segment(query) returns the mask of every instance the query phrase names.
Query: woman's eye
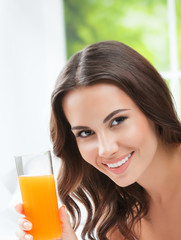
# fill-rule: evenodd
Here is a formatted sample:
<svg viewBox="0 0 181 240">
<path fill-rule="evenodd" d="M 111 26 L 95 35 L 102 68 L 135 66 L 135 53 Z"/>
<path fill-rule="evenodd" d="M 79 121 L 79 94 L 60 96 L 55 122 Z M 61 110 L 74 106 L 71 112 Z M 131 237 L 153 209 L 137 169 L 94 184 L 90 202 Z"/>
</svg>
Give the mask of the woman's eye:
<svg viewBox="0 0 181 240">
<path fill-rule="evenodd" d="M 111 127 L 114 126 L 118 125 L 123 122 L 123 121 L 127 119 L 127 117 L 118 117 L 114 119 L 111 123 Z"/>
<path fill-rule="evenodd" d="M 80 131 L 77 135 L 77 137 L 80 137 L 85 138 L 89 136 L 94 134 L 95 133 L 91 130 L 82 130 L 84 131 Z"/>
</svg>

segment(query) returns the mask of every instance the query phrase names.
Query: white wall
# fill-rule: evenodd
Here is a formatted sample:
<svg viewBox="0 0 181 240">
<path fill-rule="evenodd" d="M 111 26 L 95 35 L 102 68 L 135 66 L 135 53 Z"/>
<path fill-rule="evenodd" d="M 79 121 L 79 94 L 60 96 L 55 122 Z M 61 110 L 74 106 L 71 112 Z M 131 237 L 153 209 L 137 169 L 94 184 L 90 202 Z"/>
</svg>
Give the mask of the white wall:
<svg viewBox="0 0 181 240">
<path fill-rule="evenodd" d="M 9 239 L 5 237 L 11 235 L 11 240 L 15 229 L 16 215 L 13 210 L 12 203 L 12 197 L 17 187 L 17 179 L 14 162 L 14 155 L 35 152 L 43 151 L 51 148 L 49 133 L 50 97 L 56 78 L 65 61 L 65 47 L 64 30 L 62 0 L 0 0 L 0 150 L 0 195 L 0 239 Z"/>
</svg>

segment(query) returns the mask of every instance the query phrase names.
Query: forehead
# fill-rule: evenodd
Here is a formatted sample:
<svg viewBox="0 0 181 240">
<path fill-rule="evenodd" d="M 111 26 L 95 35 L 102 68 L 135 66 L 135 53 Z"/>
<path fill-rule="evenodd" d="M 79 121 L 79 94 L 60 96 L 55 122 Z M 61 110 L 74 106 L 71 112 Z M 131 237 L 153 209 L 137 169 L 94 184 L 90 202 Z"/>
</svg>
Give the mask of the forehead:
<svg viewBox="0 0 181 240">
<path fill-rule="evenodd" d="M 105 115 L 110 113 L 110 111 L 113 111 L 117 109 L 124 108 L 130 108 L 135 107 L 135 105 L 131 98 L 118 87 L 112 84 L 108 83 L 99 83 L 94 85 L 83 87 L 77 88 L 70 91 L 64 96 L 62 104 L 63 104 L 63 109 L 66 116 L 68 118 L 73 116 L 74 117 L 79 114 L 80 115 L 81 113 L 85 115 L 85 113 L 88 114 L 92 113 L 94 115 L 100 116 L 100 114 Z"/>
<path fill-rule="evenodd" d="M 92 104 L 93 103 L 101 103 L 103 100 L 104 104 L 106 102 L 117 102 L 118 100 L 118 98 L 123 101 L 127 101 L 132 102 L 132 101 L 129 96 L 120 89 L 120 88 L 113 84 L 107 83 L 98 83 L 93 85 L 82 87 L 76 88 L 72 90 L 67 93 L 66 94 L 63 99 L 63 106 L 70 106 L 76 102 L 78 103 L 78 102 L 83 104 L 91 102 L 91 106 Z"/>
</svg>

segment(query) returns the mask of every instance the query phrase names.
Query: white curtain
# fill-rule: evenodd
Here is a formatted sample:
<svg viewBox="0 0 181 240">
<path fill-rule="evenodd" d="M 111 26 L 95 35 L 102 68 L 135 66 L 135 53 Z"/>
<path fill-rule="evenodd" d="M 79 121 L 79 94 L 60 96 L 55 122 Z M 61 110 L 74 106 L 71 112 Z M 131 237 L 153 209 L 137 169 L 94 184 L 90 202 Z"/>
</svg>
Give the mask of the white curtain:
<svg viewBox="0 0 181 240">
<path fill-rule="evenodd" d="M 51 144 L 49 134 L 50 100 L 50 96 L 56 79 L 58 74 L 65 62 L 65 44 L 64 29 L 63 4 L 61 0 L 0 0 L 0 150 L 0 196 L 0 239 L 4 240 L 8 239 L 15 240 L 15 233 L 18 215 L 14 211 L 14 205 L 18 199 L 17 192 L 18 187 L 14 161 L 14 155 L 34 152 L 38 152 L 51 149 Z"/>
</svg>

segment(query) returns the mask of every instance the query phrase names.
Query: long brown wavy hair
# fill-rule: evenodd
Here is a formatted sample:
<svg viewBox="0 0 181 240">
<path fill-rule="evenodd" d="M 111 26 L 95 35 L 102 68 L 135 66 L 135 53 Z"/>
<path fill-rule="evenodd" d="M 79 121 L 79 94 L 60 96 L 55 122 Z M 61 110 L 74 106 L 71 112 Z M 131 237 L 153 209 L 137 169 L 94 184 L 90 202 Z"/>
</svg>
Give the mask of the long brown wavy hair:
<svg viewBox="0 0 181 240">
<path fill-rule="evenodd" d="M 181 125 L 174 108 L 171 94 L 165 82 L 160 75 L 150 63 L 142 56 L 134 50 L 122 43 L 114 41 L 106 41 L 97 43 L 91 45 L 78 52 L 71 57 L 58 77 L 51 99 L 52 106 L 52 110 L 50 126 L 54 152 L 62 161 L 61 167 L 58 178 L 58 191 L 60 199 L 67 207 L 72 217 L 74 230 L 79 226 L 81 218 L 81 212 L 76 200 L 77 199 L 84 205 L 87 210 L 87 220 L 82 231 L 82 239 L 93 239 L 108 240 L 107 233 L 116 226 L 125 239 L 132 240 L 136 237 L 134 230 L 135 223 L 139 222 L 148 212 L 149 208 L 149 197 L 145 189 L 136 182 L 130 186 L 124 187 L 117 186 L 112 180 L 89 164 L 82 158 L 78 149 L 75 138 L 71 130 L 70 125 L 65 116 L 62 107 L 62 100 L 66 93 L 81 86 L 86 86 L 97 83 L 101 81 L 107 81 L 117 86 L 127 94 L 137 105 L 144 114 L 153 121 L 158 132 L 163 141 L 169 144 L 177 144 L 181 142 Z"/>
</svg>

